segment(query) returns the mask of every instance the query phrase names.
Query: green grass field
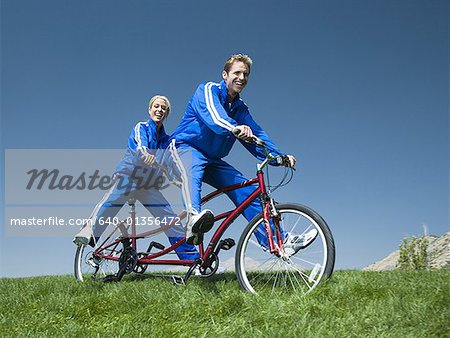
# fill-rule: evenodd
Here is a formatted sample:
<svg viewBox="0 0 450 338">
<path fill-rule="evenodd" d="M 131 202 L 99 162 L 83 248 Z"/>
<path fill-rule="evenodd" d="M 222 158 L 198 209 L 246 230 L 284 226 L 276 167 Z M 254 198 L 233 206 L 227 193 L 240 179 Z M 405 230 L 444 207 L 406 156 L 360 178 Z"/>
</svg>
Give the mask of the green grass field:
<svg viewBox="0 0 450 338">
<path fill-rule="evenodd" d="M 269 296 L 255 296 L 241 290 L 234 274 L 221 274 L 205 280 L 192 278 L 186 287 L 173 286 L 168 279 L 154 278 L 135 278 L 127 275 L 122 282 L 114 284 L 95 282 L 78 283 L 72 276 L 58 276 L 8 279 L 0 279 L 0 336 L 65 336 L 195 337 L 450 337 L 450 270 L 417 272 L 413 271 L 373 272 L 349 271 L 337 271 L 331 280 L 321 285 L 306 297 L 293 294 L 282 294 L 275 299 Z"/>
</svg>

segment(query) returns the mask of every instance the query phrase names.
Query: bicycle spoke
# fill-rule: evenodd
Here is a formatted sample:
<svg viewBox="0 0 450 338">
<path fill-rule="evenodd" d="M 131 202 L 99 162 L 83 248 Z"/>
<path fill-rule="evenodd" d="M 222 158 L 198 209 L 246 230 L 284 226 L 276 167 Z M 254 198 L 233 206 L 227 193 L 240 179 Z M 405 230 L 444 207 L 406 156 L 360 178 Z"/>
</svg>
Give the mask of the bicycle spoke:
<svg viewBox="0 0 450 338">
<path fill-rule="evenodd" d="M 288 230 L 291 232 L 295 232 L 294 231 L 297 225 L 301 219 L 300 215 L 299 217 L 298 215 L 297 220 L 292 228 L 293 229 Z"/>
<path fill-rule="evenodd" d="M 300 235 L 302 236 L 306 234 L 311 228 L 311 227 L 315 227 L 314 226 L 311 222 L 303 231 Z"/>
<path fill-rule="evenodd" d="M 309 276 L 304 273 L 300 270 L 299 270 L 294 266 L 293 265 L 294 270 L 296 270 L 298 272 L 302 279 L 308 287 L 310 289 L 312 289 L 312 286 L 307 282 L 309 281 L 305 280 L 305 277 L 309 278 Z"/>
<path fill-rule="evenodd" d="M 306 263 L 310 265 L 315 266 L 317 263 L 312 262 L 299 257 L 291 256 L 290 259 L 294 259 L 300 261 L 304 263 Z"/>
<path fill-rule="evenodd" d="M 272 286 L 272 292 L 273 292 L 276 285 L 276 283 L 278 279 L 279 274 L 279 270 L 277 268 L 277 272 L 276 275 L 274 279 L 274 282 Z"/>
<path fill-rule="evenodd" d="M 295 274 L 289 269 L 285 270 L 287 271 L 287 274 L 291 283 L 293 289 L 296 290 L 296 288 L 292 280 L 291 275 L 292 273 L 294 280 L 295 278 Z"/>
<path fill-rule="evenodd" d="M 301 290 L 302 286 L 302 285 L 297 277 L 297 275 L 293 270 L 292 273 L 297 283 Z M 302 291 L 303 293 L 303 290 Z"/>
<path fill-rule="evenodd" d="M 261 278 L 267 277 L 267 272 L 266 274 L 262 274 L 257 276 L 257 277 L 251 279 L 254 281 L 258 279 L 259 278 L 263 279 Z M 273 267 L 278 263 L 276 259 L 273 259 L 273 263 L 269 268 L 268 266 L 268 270 L 272 270 Z M 263 287 L 268 284 L 269 281 L 270 283 L 270 277 L 263 286 Z M 263 263 L 264 264 L 260 266 L 262 267 L 265 263 L 269 261 L 268 259 L 267 261 Z M 278 271 L 277 272 L 278 274 Z"/>
<path fill-rule="evenodd" d="M 308 289 L 312 288 L 311 284 L 308 281 L 309 276 L 294 266 L 294 262 L 287 262 L 275 256 L 267 258 L 260 264 L 258 265 L 258 269 L 264 272 L 257 275 L 251 278 L 251 281 L 256 285 L 260 284 L 259 280 L 263 281 L 260 287 L 263 290 L 270 282 L 272 291 L 273 293 L 278 286 L 282 285 L 286 288 L 291 288 L 294 290 L 300 290 L 304 293 L 302 289 L 303 285 L 306 285 Z M 304 284 L 300 283 L 301 279 Z"/>
</svg>

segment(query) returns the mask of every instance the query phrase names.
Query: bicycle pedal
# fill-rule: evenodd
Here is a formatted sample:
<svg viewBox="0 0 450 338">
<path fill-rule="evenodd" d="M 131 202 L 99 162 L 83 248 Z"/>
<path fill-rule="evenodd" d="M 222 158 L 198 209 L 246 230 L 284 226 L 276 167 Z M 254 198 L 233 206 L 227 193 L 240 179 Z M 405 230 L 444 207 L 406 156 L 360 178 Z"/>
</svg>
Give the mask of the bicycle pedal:
<svg viewBox="0 0 450 338">
<path fill-rule="evenodd" d="M 107 283 L 112 282 L 117 282 L 119 281 L 116 275 L 108 275 L 104 277 L 103 276 L 102 281 Z"/>
<path fill-rule="evenodd" d="M 235 245 L 235 241 L 231 238 L 226 238 L 228 239 L 221 240 L 219 244 L 220 248 L 223 250 L 229 250 Z"/>
<path fill-rule="evenodd" d="M 149 246 L 147 250 L 145 251 L 149 253 L 150 253 L 152 248 L 154 247 L 155 248 L 161 250 L 161 251 L 165 249 L 165 246 L 162 244 L 158 242 L 154 241 L 152 241 Z"/>
<path fill-rule="evenodd" d="M 171 276 L 172 280 L 172 283 L 175 285 L 180 286 L 184 286 L 186 285 L 185 281 L 183 277 L 178 275 L 173 275 Z"/>
<path fill-rule="evenodd" d="M 91 256 L 87 261 L 87 262 L 92 268 L 97 269 L 98 269 L 101 261 L 101 259 L 97 257 Z"/>
</svg>

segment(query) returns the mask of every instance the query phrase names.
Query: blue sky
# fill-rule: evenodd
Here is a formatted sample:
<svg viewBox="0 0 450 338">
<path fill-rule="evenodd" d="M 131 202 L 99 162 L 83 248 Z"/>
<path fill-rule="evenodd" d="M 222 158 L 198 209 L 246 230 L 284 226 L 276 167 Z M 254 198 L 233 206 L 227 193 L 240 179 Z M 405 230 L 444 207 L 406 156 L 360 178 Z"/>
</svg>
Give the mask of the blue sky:
<svg viewBox="0 0 450 338">
<path fill-rule="evenodd" d="M 425 223 L 431 234 L 439 235 L 450 230 L 449 195 L 449 87 L 448 76 L 449 6 L 447 1 L 255 1 L 225 2 L 197 1 L 23 1 L 2 0 L 1 5 L 1 133 L 3 149 L 124 149 L 128 135 L 135 122 L 146 118 L 146 107 L 149 97 L 159 93 L 169 96 L 173 109 L 165 129 L 174 131 L 190 97 L 200 82 L 220 79 L 222 64 L 231 53 L 248 53 L 254 60 L 250 81 L 242 95 L 256 121 L 265 128 L 279 147 L 298 158 L 299 169 L 290 185 L 276 192 L 279 200 L 303 203 L 317 210 L 329 223 L 337 244 L 337 269 L 361 268 L 395 250 L 404 236 L 419 235 Z M 74 249 L 69 238 L 31 238 L 7 237 L 2 234 L 0 276 L 71 273 Z M 255 160 L 237 143 L 227 160 L 248 176 L 254 175 Z M 31 251 L 37 265 L 22 256 Z M 4 161 L 2 156 L 2 189 Z"/>
</svg>

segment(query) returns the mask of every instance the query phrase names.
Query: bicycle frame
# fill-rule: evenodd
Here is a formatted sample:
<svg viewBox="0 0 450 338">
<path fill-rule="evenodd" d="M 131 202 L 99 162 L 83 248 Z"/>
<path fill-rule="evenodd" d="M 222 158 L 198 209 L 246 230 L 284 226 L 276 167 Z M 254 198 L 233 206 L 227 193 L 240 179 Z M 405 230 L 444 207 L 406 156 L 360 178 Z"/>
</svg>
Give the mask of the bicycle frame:
<svg viewBox="0 0 450 338">
<path fill-rule="evenodd" d="M 202 198 L 201 203 L 203 204 L 211 200 L 224 193 L 252 185 L 257 185 L 256 189 L 239 205 L 233 210 L 228 211 L 215 216 L 214 222 L 224 219 L 214 233 L 205 250 L 203 242 L 199 246 L 199 252 L 202 262 L 206 261 L 216 249 L 222 236 L 236 218 L 254 201 L 260 197 L 263 208 L 263 214 L 266 221 L 264 225 L 268 236 L 269 249 L 271 253 L 279 255 L 280 248 L 283 248 L 281 236 L 281 232 L 279 226 L 275 227 L 276 231 L 277 245 L 275 244 L 270 223 L 271 218 L 277 226 L 278 220 L 275 213 L 270 208 L 271 203 L 265 187 L 264 175 L 262 171 L 263 165 L 258 165 L 257 177 L 249 180 L 213 191 Z M 195 260 L 165 259 L 157 259 L 172 251 L 185 242 L 185 237 L 174 244 L 158 252 L 150 253 L 146 257 L 139 258 L 138 263 L 141 264 L 190 266 L 194 264 Z M 173 224 L 169 224 L 163 227 L 142 233 L 136 235 L 136 227 L 135 222 L 136 216 L 133 204 L 130 214 L 131 218 L 131 235 L 126 238 L 131 240 L 131 245 L 136 251 L 137 243 L 137 239 L 144 238 L 162 232 Z M 96 255 L 102 258 L 112 260 L 118 260 L 120 258 L 101 253 L 104 249 L 108 249 L 112 247 L 113 251 L 123 240 L 123 238 L 119 238 L 106 246 L 101 245 L 95 251 Z M 182 219 L 187 216 L 185 211 L 178 216 Z"/>
</svg>

